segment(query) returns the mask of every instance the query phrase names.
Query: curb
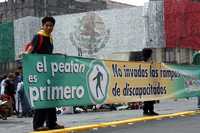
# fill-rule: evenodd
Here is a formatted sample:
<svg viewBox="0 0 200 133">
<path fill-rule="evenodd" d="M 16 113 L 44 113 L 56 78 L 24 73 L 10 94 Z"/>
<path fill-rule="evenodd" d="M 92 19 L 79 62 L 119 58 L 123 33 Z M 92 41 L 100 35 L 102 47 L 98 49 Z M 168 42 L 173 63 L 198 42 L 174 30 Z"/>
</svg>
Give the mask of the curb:
<svg viewBox="0 0 200 133">
<path fill-rule="evenodd" d="M 56 130 L 43 131 L 35 132 L 31 132 L 34 133 L 67 133 L 76 132 L 85 131 L 93 129 L 103 128 L 110 127 L 115 127 L 129 124 L 133 124 L 135 123 L 148 121 L 153 120 L 161 120 L 167 118 L 173 118 L 178 117 L 191 116 L 195 115 L 200 114 L 200 110 L 193 110 L 195 111 L 191 111 L 179 112 L 170 114 L 166 114 L 155 116 L 148 116 L 133 118 L 125 120 L 114 121 L 110 122 L 106 122 L 102 123 L 94 124 L 79 126 L 72 127 Z"/>
</svg>

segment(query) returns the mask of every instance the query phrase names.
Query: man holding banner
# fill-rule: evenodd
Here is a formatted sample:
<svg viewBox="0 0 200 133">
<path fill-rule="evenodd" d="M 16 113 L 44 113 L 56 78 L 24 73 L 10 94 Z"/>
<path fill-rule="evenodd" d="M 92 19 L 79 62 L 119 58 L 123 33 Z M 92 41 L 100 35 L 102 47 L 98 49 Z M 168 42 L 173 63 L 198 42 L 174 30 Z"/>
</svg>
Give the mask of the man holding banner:
<svg viewBox="0 0 200 133">
<path fill-rule="evenodd" d="M 44 17 L 42 20 L 42 30 L 39 31 L 34 37 L 31 44 L 32 44 L 31 49 L 29 52 L 30 53 L 43 54 L 52 54 L 53 50 L 53 43 L 51 35 L 51 33 L 53 30 L 55 23 L 55 19 L 52 17 Z M 44 109 L 35 109 L 34 112 L 33 123 L 33 127 L 34 131 L 42 131 L 47 130 L 64 128 L 64 126 L 59 125 L 56 123 L 57 119 L 56 112 L 56 108 L 46 108 Z M 46 127 L 44 127 L 44 122 L 46 122 Z"/>
<path fill-rule="evenodd" d="M 158 113 L 154 112 L 154 105 L 156 101 L 152 100 L 154 101 L 144 101 L 143 106 L 143 114 L 146 115 L 160 115 Z M 152 54 L 152 49 L 148 48 L 144 48 L 146 49 L 143 49 L 142 53 L 143 57 L 143 60 L 146 62 L 150 62 L 150 61 Z"/>
</svg>

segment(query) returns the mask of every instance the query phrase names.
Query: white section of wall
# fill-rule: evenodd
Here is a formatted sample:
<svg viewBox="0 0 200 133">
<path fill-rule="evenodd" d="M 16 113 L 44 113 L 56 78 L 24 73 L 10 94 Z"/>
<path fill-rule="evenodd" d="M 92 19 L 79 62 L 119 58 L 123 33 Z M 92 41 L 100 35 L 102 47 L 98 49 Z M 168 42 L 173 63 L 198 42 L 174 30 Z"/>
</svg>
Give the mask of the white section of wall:
<svg viewBox="0 0 200 133">
<path fill-rule="evenodd" d="M 21 54 L 23 51 L 25 43 L 26 44 L 31 41 L 31 40 L 33 36 L 40 28 L 40 19 L 36 17 L 33 17 L 30 16 L 20 19 L 14 21 L 14 37 L 15 53 L 15 57 L 18 58 L 19 54 Z"/>
<path fill-rule="evenodd" d="M 164 16 L 163 7 L 163 1 L 161 0 L 157 0 L 159 1 L 151 1 L 144 7 L 145 11 L 145 25 L 146 29 L 145 33 L 146 33 L 145 35 L 147 47 L 152 48 L 163 48 L 165 47 L 164 32 L 164 19 L 163 14 Z"/>
<path fill-rule="evenodd" d="M 70 34 L 75 35 L 75 43 L 79 43 L 79 40 L 86 40 L 92 36 L 82 36 L 82 34 L 87 26 L 87 25 L 83 26 L 88 22 L 84 22 L 84 17 L 87 19 L 89 14 L 93 14 L 95 19 L 95 20 L 87 23 L 94 23 L 95 27 L 88 27 L 93 29 L 88 29 L 92 32 L 96 32 L 100 34 L 103 40 L 105 39 L 103 34 L 107 34 L 108 39 L 104 47 L 100 50 L 95 52 L 94 48 L 92 53 L 92 51 L 88 51 L 82 47 L 83 56 L 92 56 L 100 58 L 107 59 L 114 56 L 111 54 L 114 52 L 121 52 L 136 51 L 140 50 L 145 47 L 145 42 L 144 38 L 145 34 L 145 26 L 143 14 L 143 7 L 134 7 L 132 8 L 115 9 L 109 10 L 101 11 L 76 14 L 69 15 L 55 16 L 56 22 L 55 28 L 53 33 L 54 39 L 55 53 L 63 53 L 69 55 L 78 56 L 78 51 L 70 38 Z M 88 41 L 84 42 L 88 44 Z M 86 45 L 81 43 L 79 44 Z M 99 38 L 95 38 L 96 40 Z M 97 45 L 99 44 L 94 44 Z"/>
</svg>

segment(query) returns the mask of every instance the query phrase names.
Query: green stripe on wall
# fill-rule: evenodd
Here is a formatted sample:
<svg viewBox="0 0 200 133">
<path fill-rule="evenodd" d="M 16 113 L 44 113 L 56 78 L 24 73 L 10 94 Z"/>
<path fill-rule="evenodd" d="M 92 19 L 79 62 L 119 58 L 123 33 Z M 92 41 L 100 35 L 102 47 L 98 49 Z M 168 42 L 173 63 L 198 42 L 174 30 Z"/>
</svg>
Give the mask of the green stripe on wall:
<svg viewBox="0 0 200 133">
<path fill-rule="evenodd" d="M 4 23 L 0 24 L 0 60 L 1 64 L 3 62 L 9 62 L 14 61 L 14 57 L 15 53 L 14 48 L 14 27 L 13 22 L 6 22 L 8 23 Z"/>
</svg>

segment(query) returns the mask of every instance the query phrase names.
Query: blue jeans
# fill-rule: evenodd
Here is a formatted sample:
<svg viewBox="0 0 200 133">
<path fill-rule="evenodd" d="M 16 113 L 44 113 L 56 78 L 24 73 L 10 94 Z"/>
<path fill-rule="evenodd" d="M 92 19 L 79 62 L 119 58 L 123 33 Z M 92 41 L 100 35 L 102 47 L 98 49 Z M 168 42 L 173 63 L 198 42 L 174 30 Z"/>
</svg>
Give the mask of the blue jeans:
<svg viewBox="0 0 200 133">
<path fill-rule="evenodd" d="M 22 114 L 25 114 L 23 115 L 30 113 L 32 110 L 30 105 L 28 101 L 28 97 L 27 99 L 26 95 L 24 91 L 24 88 L 23 88 L 19 91 L 18 92 L 19 100 L 21 103 L 22 110 Z"/>
</svg>

